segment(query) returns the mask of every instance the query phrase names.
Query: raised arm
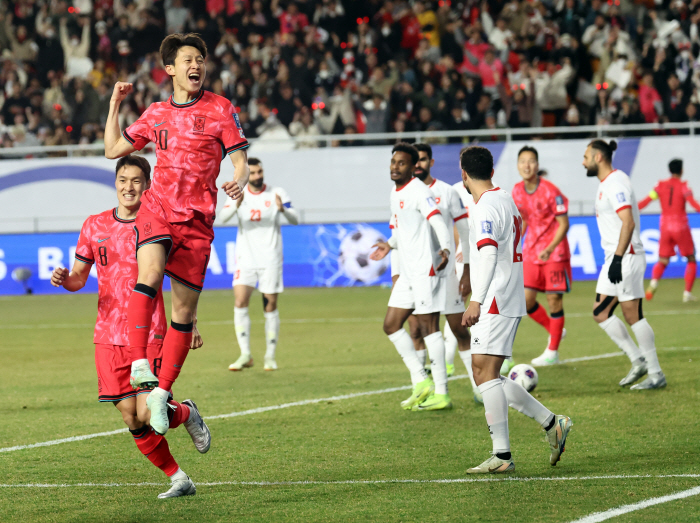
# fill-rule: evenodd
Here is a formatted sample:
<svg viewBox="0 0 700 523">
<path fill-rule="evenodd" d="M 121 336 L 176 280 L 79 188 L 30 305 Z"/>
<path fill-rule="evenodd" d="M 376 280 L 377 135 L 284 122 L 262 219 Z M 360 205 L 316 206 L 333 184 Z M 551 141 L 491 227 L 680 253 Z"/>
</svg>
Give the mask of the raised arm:
<svg viewBox="0 0 700 523">
<path fill-rule="evenodd" d="M 110 107 L 106 123 L 104 140 L 105 146 L 105 157 L 109 159 L 116 159 L 127 155 L 137 150 L 130 142 L 123 137 L 119 126 L 118 117 L 121 103 L 133 89 L 133 84 L 124 82 L 116 82 L 110 102 Z"/>
<path fill-rule="evenodd" d="M 658 199 L 658 193 L 654 190 L 652 190 L 647 196 L 639 202 L 638 203 L 638 208 L 641 210 L 645 208 L 647 206 L 654 200 Z"/>
</svg>

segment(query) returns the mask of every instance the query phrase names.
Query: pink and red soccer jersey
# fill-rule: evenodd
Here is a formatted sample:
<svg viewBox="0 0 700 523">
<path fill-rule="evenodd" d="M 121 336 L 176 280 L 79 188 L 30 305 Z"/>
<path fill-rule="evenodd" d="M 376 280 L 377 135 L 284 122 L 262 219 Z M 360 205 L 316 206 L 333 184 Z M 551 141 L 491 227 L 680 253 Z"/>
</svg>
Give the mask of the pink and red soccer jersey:
<svg viewBox="0 0 700 523">
<path fill-rule="evenodd" d="M 135 234 L 133 228 L 135 220 L 123 220 L 118 217 L 116 208 L 90 217 L 83 224 L 77 246 L 75 256 L 78 261 L 96 266 L 98 282 L 98 313 L 94 333 L 95 353 L 98 376 L 99 400 L 104 401 L 117 401 L 137 394 L 129 385 L 130 366 L 127 318 L 127 306 L 137 279 L 138 269 L 135 253 Z M 148 353 L 151 362 L 159 357 L 167 326 L 162 294 L 159 290 L 151 326 Z"/>
<path fill-rule="evenodd" d="M 540 178 L 537 187 L 533 193 L 527 193 L 524 182 L 517 183 L 512 192 L 513 199 L 527 227 L 527 231 L 523 248 L 525 287 L 542 292 L 569 292 L 571 285 L 570 250 L 566 237 L 559 243 L 547 261 L 541 261 L 538 256 L 551 242 L 558 228 L 557 216 L 568 214 L 568 200 L 555 185 L 548 181 Z"/>
<path fill-rule="evenodd" d="M 686 181 L 672 177 L 665 180 L 659 181 L 650 194 L 646 198 L 639 202 L 639 209 L 643 209 L 654 199 L 658 198 L 661 208 L 659 252 L 659 257 L 672 257 L 675 253 L 675 246 L 679 247 L 681 255 L 686 257 L 694 255 L 695 250 L 686 212 L 686 203 L 690 203 L 700 213 L 700 205 L 694 198 L 692 192 Z"/>
<path fill-rule="evenodd" d="M 138 120 L 122 133 L 136 149 L 141 149 L 149 142 L 155 142 L 157 160 L 150 188 L 144 192 L 136 224 L 138 248 L 149 243 L 169 241 L 171 245 L 165 274 L 196 291 L 201 290 L 210 252 L 217 197 L 216 180 L 219 174 L 221 161 L 229 154 L 249 146 L 234 108 L 228 100 L 211 92 L 201 91 L 196 98 L 185 104 L 176 104 L 171 96 L 167 101 L 151 104 Z"/>
</svg>

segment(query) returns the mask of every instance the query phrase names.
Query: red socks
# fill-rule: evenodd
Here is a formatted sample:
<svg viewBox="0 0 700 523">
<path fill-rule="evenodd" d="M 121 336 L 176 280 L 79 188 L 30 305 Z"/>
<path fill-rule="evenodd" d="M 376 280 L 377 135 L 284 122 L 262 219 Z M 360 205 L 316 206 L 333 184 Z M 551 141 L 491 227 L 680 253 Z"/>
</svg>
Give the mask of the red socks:
<svg viewBox="0 0 700 523">
<path fill-rule="evenodd" d="M 175 322 L 171 322 L 171 327 L 167 332 L 164 340 L 163 349 L 163 358 L 160 373 L 158 377 L 159 381 L 159 388 L 170 392 L 173 383 L 178 377 L 182 367 L 190 349 L 192 338 L 193 323 L 185 324 L 180 324 Z"/>
<path fill-rule="evenodd" d="M 173 413 L 169 424 L 169 428 L 175 428 L 179 426 L 188 420 L 190 413 L 190 408 L 186 405 L 177 402 L 173 400 L 169 400 L 168 404 L 176 407 L 173 412 L 172 409 L 168 409 L 168 411 Z"/>
<path fill-rule="evenodd" d="M 552 313 L 550 321 L 550 341 L 548 349 L 553 351 L 558 350 L 560 342 L 562 337 L 565 320 L 564 317 L 564 312 L 563 310 L 557 313 Z"/>
<path fill-rule="evenodd" d="M 131 361 L 142 359 L 147 359 L 147 346 L 151 328 L 154 303 L 154 299 L 157 295 L 157 291 L 151 287 L 137 283 L 130 297 L 127 312 L 128 334 L 131 351 Z"/>
<path fill-rule="evenodd" d="M 685 291 L 691 292 L 693 287 L 697 272 L 697 262 L 688 262 L 685 271 L 684 275 L 685 283 Z"/>
<path fill-rule="evenodd" d="M 168 444 L 164 437 L 156 434 L 149 426 L 145 425 L 141 428 L 131 432 L 136 444 L 139 449 L 153 464 L 164 472 L 167 476 L 171 476 L 176 473 L 179 467 L 170 452 Z"/>
<path fill-rule="evenodd" d="M 654 266 L 652 270 L 652 279 L 657 280 L 661 279 L 663 275 L 666 268 L 666 265 L 663 264 L 659 262 L 657 262 Z"/>
<path fill-rule="evenodd" d="M 534 320 L 541 325 L 548 331 L 550 331 L 550 319 L 543 307 L 540 306 L 537 302 L 534 307 L 528 311 L 528 315 Z"/>
</svg>

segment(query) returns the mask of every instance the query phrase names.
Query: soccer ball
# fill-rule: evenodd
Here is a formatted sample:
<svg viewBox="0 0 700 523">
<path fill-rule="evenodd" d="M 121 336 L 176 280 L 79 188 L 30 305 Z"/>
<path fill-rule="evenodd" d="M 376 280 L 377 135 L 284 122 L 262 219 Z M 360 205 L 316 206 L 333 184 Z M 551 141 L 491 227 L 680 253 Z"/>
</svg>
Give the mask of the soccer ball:
<svg viewBox="0 0 700 523">
<path fill-rule="evenodd" d="M 536 387 L 538 383 L 538 374 L 533 366 L 526 364 L 518 364 L 512 368 L 509 374 L 510 379 L 519 384 L 529 392 L 532 392 Z"/>
<path fill-rule="evenodd" d="M 367 284 L 371 284 L 380 278 L 388 268 L 390 260 L 388 256 L 378 261 L 371 260 L 369 256 L 373 250 L 373 245 L 380 241 L 386 241 L 385 236 L 375 229 L 370 227 L 358 226 L 357 230 L 348 232 L 342 239 L 340 244 L 338 261 L 341 269 L 348 278 Z"/>
</svg>

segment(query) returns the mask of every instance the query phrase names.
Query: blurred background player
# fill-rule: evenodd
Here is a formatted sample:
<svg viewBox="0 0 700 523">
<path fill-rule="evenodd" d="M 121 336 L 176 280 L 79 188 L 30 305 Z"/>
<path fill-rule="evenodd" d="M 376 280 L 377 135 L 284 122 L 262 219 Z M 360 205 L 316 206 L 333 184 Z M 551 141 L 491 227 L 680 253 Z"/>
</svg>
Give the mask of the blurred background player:
<svg viewBox="0 0 700 523">
<path fill-rule="evenodd" d="M 169 391 L 182 369 L 190 347 L 199 296 L 204 282 L 214 234 L 213 228 L 218 190 L 216 181 L 221 169 L 222 153 L 229 155 L 234 167 L 234 180 L 224 182 L 222 188 L 231 198 L 239 198 L 248 178 L 247 156 L 245 150 L 249 146 L 234 107 L 228 99 L 202 89 L 206 74 L 207 47 L 201 37 L 195 34 L 176 34 L 168 35 L 161 43 L 160 52 L 165 69 L 173 83 L 173 93 L 166 101 L 152 103 L 134 123 L 121 133 L 119 121 L 120 105 L 133 88 L 131 83 L 117 82 L 114 88 L 105 129 L 105 156 L 113 160 L 155 142 L 157 161 L 151 186 L 143 194 L 143 204 L 135 223 L 138 258 L 138 278 L 128 306 L 129 337 L 132 353 L 132 375 L 135 385 L 154 389 L 146 401 L 151 413 L 151 425 L 158 434 L 165 434 L 168 429 L 167 402 Z M 162 369 L 158 379 L 150 371 L 146 357 L 148 333 L 155 297 L 166 273 L 171 278 L 172 300 L 171 326 L 165 337 Z"/>
<path fill-rule="evenodd" d="M 417 150 L 409 144 L 401 143 L 393 147 L 390 170 L 391 178 L 395 185 L 390 197 L 393 228 L 393 233 L 389 241 L 376 244 L 376 250 L 369 256 L 375 260 L 383 259 L 393 249 L 397 249 L 399 257 L 400 275 L 393 287 L 384 322 L 384 331 L 396 348 L 410 372 L 413 389 L 412 395 L 401 403 L 402 408 L 409 410 L 438 410 L 452 408 L 452 403 L 447 390 L 447 378 L 445 364 L 445 345 L 439 326 L 440 311 L 444 308 L 446 289 L 445 269 L 449 263 L 450 233 L 438 210 L 434 195 L 426 185 L 414 178 L 415 169 L 419 159 Z M 410 335 L 403 327 L 411 314 L 415 314 L 431 363 L 432 379 L 428 377 L 418 357 Z"/>
<path fill-rule="evenodd" d="M 237 340 L 241 351 L 240 357 L 228 367 L 231 372 L 254 366 L 250 350 L 250 318 L 248 309 L 250 298 L 256 286 L 263 296 L 263 305 L 265 320 L 266 350 L 264 361 L 264 370 L 271 371 L 277 369 L 276 354 L 280 325 L 279 312 L 277 308 L 278 295 L 283 291 L 283 247 L 279 216 L 284 216 L 289 224 L 295 225 L 299 222 L 297 213 L 284 189 L 268 186 L 264 182 L 263 163 L 257 158 L 248 158 L 250 174 L 248 184 L 241 199 L 227 201 L 219 216 L 224 223 L 237 214 L 239 224 L 236 242 L 236 268 L 233 281 L 235 302 L 234 311 L 234 323 Z"/>
<path fill-rule="evenodd" d="M 642 313 L 642 299 L 644 295 L 644 274 L 646 267 L 646 256 L 640 237 L 640 226 L 639 211 L 629 177 L 626 173 L 612 167 L 612 156 L 617 147 L 615 140 L 611 140 L 609 144 L 602 140 L 596 139 L 589 144 L 584 155 L 583 165 L 589 177 L 596 177 L 600 180 L 595 201 L 597 222 L 601 238 L 601 245 L 605 253 L 605 262 L 601 270 L 596 288 L 596 300 L 593 313 L 597 323 L 629 358 L 632 363 L 631 371 L 618 384 L 623 387 L 630 385 L 648 373 L 648 379 L 630 388 L 637 390 L 666 387 L 666 380 L 658 361 L 655 344 L 655 334 Z M 624 324 L 613 312 L 619 303 L 625 319 L 636 336 L 639 347 L 635 345 Z"/>
<path fill-rule="evenodd" d="M 512 192 L 513 199 L 523 219 L 523 234 L 525 238 L 523 249 L 523 264 L 526 304 L 528 316 L 544 327 L 549 334 L 548 344 L 543 354 L 531 361 L 534 366 L 552 365 L 559 362 L 558 348 L 561 340 L 565 335 L 564 323 L 563 294 L 571 291 L 571 278 L 570 250 L 566 236 L 569 228 L 568 211 L 568 200 L 554 184 L 539 175 L 538 152 L 534 147 L 524 146 L 518 153 L 517 165 L 518 171 L 523 180 L 515 185 Z M 541 292 L 545 292 L 550 315 L 537 303 L 537 295 Z"/>
<path fill-rule="evenodd" d="M 120 412 L 140 451 L 172 480 L 171 488 L 157 497 L 161 498 L 176 497 L 196 494 L 196 486 L 176 463 L 163 436 L 157 434 L 150 428 L 150 413 L 146 406 L 146 395 L 151 391 L 144 389 L 132 389 L 130 382 L 131 359 L 128 337 L 127 307 L 138 272 L 135 254 L 136 237 L 133 227 L 144 190 L 149 186 L 151 168 L 146 158 L 128 155 L 117 161 L 115 183 L 117 191 L 118 207 L 90 217 L 83 224 L 76 249 L 74 266 L 70 274 L 66 268 L 55 268 L 51 280 L 52 285 L 74 292 L 83 288 L 94 264 L 98 280 L 98 314 L 94 333 L 95 357 L 98 379 L 98 398 L 100 402 L 112 402 Z M 171 399 L 169 411 L 171 428 L 184 424 L 197 449 L 203 454 L 209 450 L 211 438 L 209 431 L 193 401 L 185 400 L 180 404 Z M 154 374 L 158 375 L 162 360 L 163 339 L 166 331 L 166 319 L 161 291 L 156 296 L 146 354 Z M 191 349 L 202 347 L 202 340 L 195 328 Z"/>
<path fill-rule="evenodd" d="M 674 158 L 668 165 L 671 177 L 665 180 L 659 181 L 646 198 L 639 202 L 639 210 L 643 209 L 654 200 L 658 199 L 661 206 L 659 252 L 659 258 L 652 270 L 652 278 L 645 294 L 647 301 L 652 299 L 670 259 L 675 253 L 676 245 L 682 257 L 688 258 L 684 276 L 685 282 L 685 289 L 682 297 L 683 302 L 697 301 L 696 297 L 691 294 L 697 271 L 697 265 L 695 255 L 695 249 L 686 211 L 686 202 L 690 204 L 696 211 L 700 212 L 700 204 L 694 198 L 692 192 L 686 181 L 681 180 L 683 173 L 683 160 Z"/>
<path fill-rule="evenodd" d="M 523 256 L 520 250 L 522 220 L 511 196 L 505 191 L 493 185 L 493 158 L 488 149 L 481 147 L 469 147 L 460 154 L 463 181 L 474 202 L 470 214 L 470 268 L 473 285 L 471 300 L 462 321 L 471 328 L 472 342 L 472 360 L 475 378 L 483 398 L 486 419 L 492 439 L 493 452 L 491 457 L 479 465 L 466 471 L 471 474 L 487 474 L 511 472 L 515 470 L 510 447 L 508 423 L 508 405 L 536 420 L 546 432 L 551 451 L 550 464 L 554 466 L 560 460 L 572 423 L 570 418 L 552 413 L 517 383 L 499 374 L 504 358 L 512 355 L 513 342 L 521 319 L 526 313 L 522 262 Z"/>
</svg>

